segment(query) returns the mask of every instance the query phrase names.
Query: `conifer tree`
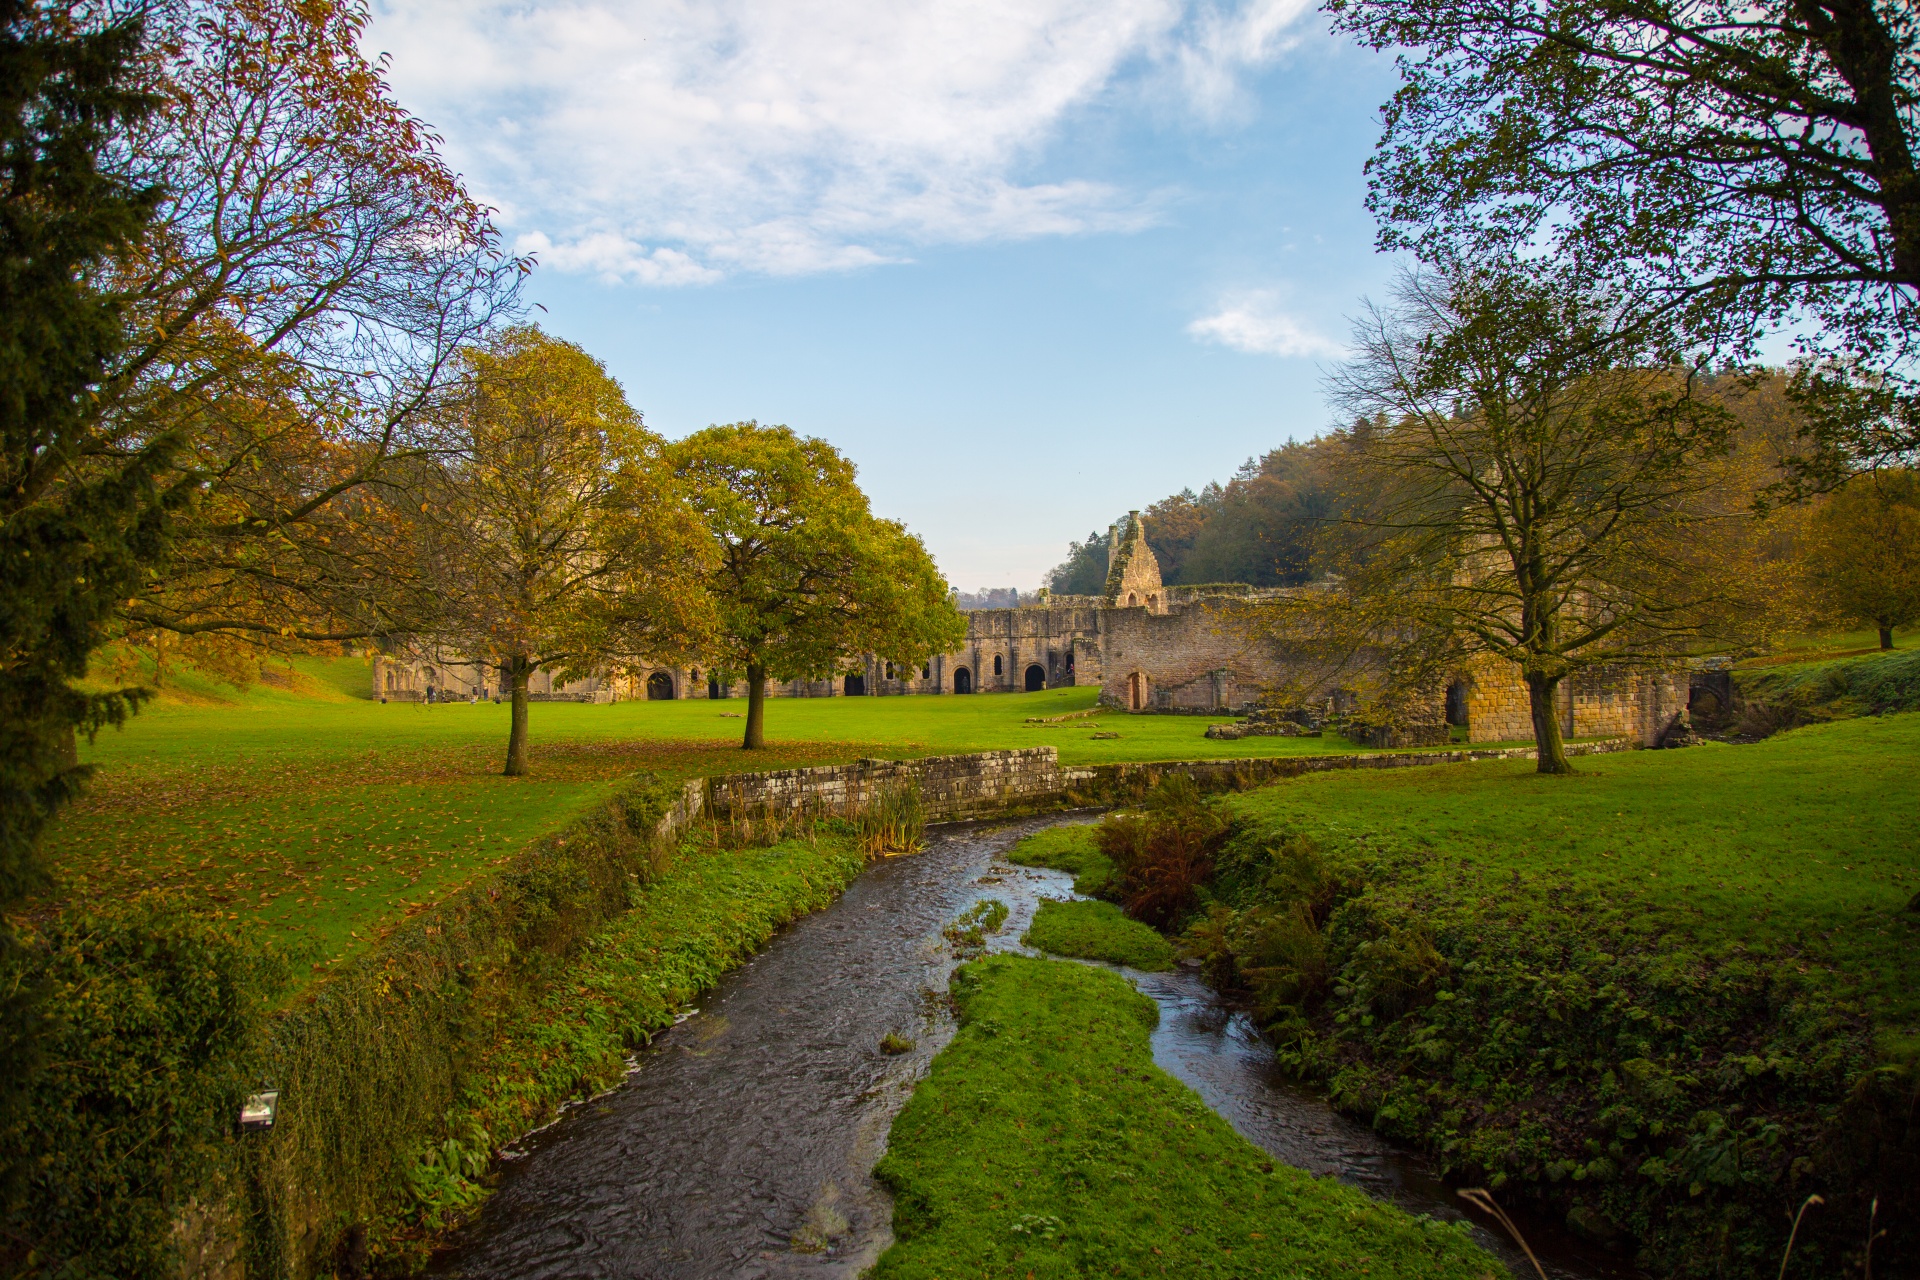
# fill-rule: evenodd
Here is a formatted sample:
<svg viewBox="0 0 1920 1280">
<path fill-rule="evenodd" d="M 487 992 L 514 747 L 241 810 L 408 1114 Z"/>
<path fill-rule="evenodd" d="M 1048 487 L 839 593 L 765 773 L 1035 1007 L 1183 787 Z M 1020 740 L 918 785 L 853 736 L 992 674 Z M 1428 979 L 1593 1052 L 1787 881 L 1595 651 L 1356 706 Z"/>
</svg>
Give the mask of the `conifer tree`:
<svg viewBox="0 0 1920 1280">
<path fill-rule="evenodd" d="M 116 606 L 163 551 L 168 510 L 185 495 L 155 483 L 175 444 L 162 436 L 133 447 L 97 435 L 93 397 L 123 339 L 120 300 L 96 283 L 106 266 L 138 238 L 158 198 L 118 177 L 101 163 L 114 138 L 152 108 L 131 75 L 143 30 L 134 20 L 87 28 L 64 6 L 0 0 L 0 914 L 9 911 L 46 879 L 38 848 L 45 825 L 87 775 L 72 757 L 73 735 L 122 720 L 135 703 L 136 691 L 87 692 L 76 685 Z M 23 979 L 24 947 L 10 925 L 0 925 L 0 1151 L 19 1152 L 12 1135 L 34 1054 L 33 985 Z"/>
</svg>

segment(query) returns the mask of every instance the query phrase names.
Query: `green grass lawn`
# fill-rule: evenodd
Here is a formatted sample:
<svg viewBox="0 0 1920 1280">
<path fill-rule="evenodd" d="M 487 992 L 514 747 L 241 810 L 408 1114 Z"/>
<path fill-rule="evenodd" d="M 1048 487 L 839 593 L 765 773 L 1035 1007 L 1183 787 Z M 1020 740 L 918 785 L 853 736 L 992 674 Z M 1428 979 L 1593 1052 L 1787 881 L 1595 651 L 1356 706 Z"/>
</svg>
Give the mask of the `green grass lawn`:
<svg viewBox="0 0 1920 1280">
<path fill-rule="evenodd" d="M 1156 1007 L 1112 972 L 1061 962 L 1000 955 L 964 966 L 951 983 L 962 1026 L 896 1120 L 877 1174 L 894 1192 L 896 1242 L 870 1273 L 878 1280 L 914 1280 L 983 1275 L 1038 1278 L 1103 1275 L 1246 1278 L 1364 1276 L 1413 1280 L 1490 1280 L 1504 1270 L 1455 1227 L 1416 1218 L 1348 1187 L 1269 1160 L 1188 1089 L 1153 1065 L 1149 1041 Z"/>
<path fill-rule="evenodd" d="M 523 779 L 500 777 L 511 709 L 503 705 L 376 703 L 365 660 L 300 659 L 288 677 L 240 693 L 189 671 L 166 675 L 159 697 L 121 731 L 108 731 L 82 753 L 99 771 L 88 795 L 59 820 L 48 841 L 61 900 L 166 887 L 200 892 L 235 916 L 253 915 L 278 933 L 313 943 L 325 960 L 352 950 L 383 919 L 434 898 L 605 796 L 617 780 L 644 769 L 675 779 L 703 774 L 1052 744 L 1069 763 L 1355 751 L 1344 739 L 1210 741 L 1202 735 L 1213 717 L 1103 715 L 1048 726 L 1024 721 L 1093 707 L 1098 690 L 1081 688 L 1024 694 L 768 700 L 765 750 L 748 753 L 738 749 L 745 700 L 535 704 L 531 709 L 532 773 Z M 1094 731 L 1119 732 L 1119 739 L 1092 740 Z"/>
<path fill-rule="evenodd" d="M 1026 945 L 1060 956 L 1107 961 L 1150 972 L 1171 969 L 1174 957 L 1172 945 L 1154 929 L 1130 918 L 1115 904 L 1092 900 L 1058 901 L 1042 901 L 1026 934 L 1020 939 Z"/>
<path fill-rule="evenodd" d="M 1391 861 L 1404 882 L 1481 883 L 1504 893 L 1563 886 L 1610 901 L 1619 928 L 1638 935 L 1673 933 L 1713 944 L 1735 941 L 1784 950 L 1867 998 L 1884 1025 L 1905 1037 L 1920 1033 L 1920 914 L 1906 909 L 1920 889 L 1920 713 L 1810 725 L 1749 746 L 1709 744 L 1679 751 L 1627 753 L 1579 759 L 1570 778 L 1541 777 L 1525 762 L 1503 762 L 1374 773 L 1329 773 L 1276 784 L 1224 802 L 1251 821 L 1304 832 L 1328 849 Z"/>
</svg>

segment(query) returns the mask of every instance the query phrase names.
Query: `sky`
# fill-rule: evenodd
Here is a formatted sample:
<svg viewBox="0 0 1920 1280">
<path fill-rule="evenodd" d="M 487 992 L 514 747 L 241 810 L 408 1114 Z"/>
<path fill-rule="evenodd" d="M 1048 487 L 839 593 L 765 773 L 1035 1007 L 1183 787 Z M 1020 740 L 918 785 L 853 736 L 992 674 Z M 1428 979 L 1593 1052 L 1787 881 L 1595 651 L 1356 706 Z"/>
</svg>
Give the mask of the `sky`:
<svg viewBox="0 0 1920 1280">
<path fill-rule="evenodd" d="M 1397 79 L 1391 61 L 1327 33 L 1325 17 L 1301 0 L 696 0 L 617 3 L 475 0 L 383 0 L 365 37 L 403 103 L 441 134 L 444 153 L 516 249 L 539 259 L 527 293 L 535 320 L 601 358 L 652 427 L 673 438 L 710 424 L 756 419 L 829 440 L 855 462 L 875 510 L 920 534 L 955 588 L 1035 587 L 1075 540 L 1173 492 L 1228 478 L 1244 460 L 1328 426 L 1322 371 L 1338 357 L 1361 297 L 1382 292 L 1394 264 L 1374 252 L 1363 170 Z"/>
</svg>

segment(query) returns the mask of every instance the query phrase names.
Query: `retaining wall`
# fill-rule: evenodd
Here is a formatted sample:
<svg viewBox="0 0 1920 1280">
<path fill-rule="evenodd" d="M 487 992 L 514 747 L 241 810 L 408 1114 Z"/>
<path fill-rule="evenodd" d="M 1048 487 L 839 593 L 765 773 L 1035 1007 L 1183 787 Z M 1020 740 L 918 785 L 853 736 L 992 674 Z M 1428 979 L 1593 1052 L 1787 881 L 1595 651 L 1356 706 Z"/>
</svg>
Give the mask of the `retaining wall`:
<svg viewBox="0 0 1920 1280">
<path fill-rule="evenodd" d="M 724 775 L 689 782 L 660 825 L 661 837 L 674 837 L 702 815 L 716 821 L 818 814 L 850 816 L 892 787 L 911 786 L 918 790 L 928 822 L 947 822 L 1116 803 L 1131 799 L 1169 773 L 1186 773 L 1204 791 L 1238 790 L 1308 773 L 1354 769 L 1387 769 L 1478 761 L 1535 758 L 1533 748 L 1435 750 L 1061 766 L 1054 746 L 894 761 L 870 759 L 843 765 Z M 1568 745 L 1568 755 L 1585 755 L 1631 749 L 1633 743 L 1623 738 Z"/>
</svg>

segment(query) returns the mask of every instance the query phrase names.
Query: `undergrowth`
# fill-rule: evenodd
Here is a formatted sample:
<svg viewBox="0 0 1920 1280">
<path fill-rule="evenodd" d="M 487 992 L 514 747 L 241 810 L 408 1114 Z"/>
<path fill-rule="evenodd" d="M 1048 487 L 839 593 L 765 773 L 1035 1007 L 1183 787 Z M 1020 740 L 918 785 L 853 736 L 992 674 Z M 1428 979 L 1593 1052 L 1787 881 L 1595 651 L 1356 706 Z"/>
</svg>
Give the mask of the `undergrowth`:
<svg viewBox="0 0 1920 1280">
<path fill-rule="evenodd" d="M 1880 899 L 1875 857 L 1912 857 L 1858 832 L 1803 822 L 1827 786 L 1867 785 L 1894 825 L 1916 798 L 1873 765 L 1804 730 L 1759 746 L 1650 753 L 1593 766 L 1590 776 L 1542 783 L 1488 765 L 1426 777 L 1289 783 L 1228 802 L 1237 822 L 1184 939 L 1218 985 L 1243 992 L 1289 1069 L 1325 1084 L 1337 1105 L 1435 1153 L 1445 1173 L 1561 1213 L 1576 1232 L 1619 1246 L 1657 1276 L 1774 1277 L 1796 1208 L 1812 1192 L 1824 1198 L 1802 1226 L 1788 1275 L 1828 1279 L 1860 1273 L 1872 1198 L 1879 1197 L 1879 1273 L 1920 1254 L 1920 1128 L 1914 1121 L 1920 1081 L 1889 1016 L 1912 1011 L 1899 940 L 1871 936 L 1905 928 L 1879 908 L 1835 917 L 1857 934 L 1845 952 L 1795 919 L 1819 919 L 1827 891 Z M 1720 848 L 1661 820 L 1662 806 L 1713 796 Z M 1559 855 L 1565 832 L 1579 831 L 1581 861 Z M 1888 738 L 1869 721 L 1844 737 Z M 1778 790 L 1754 790 L 1778 766 Z"/>
</svg>

